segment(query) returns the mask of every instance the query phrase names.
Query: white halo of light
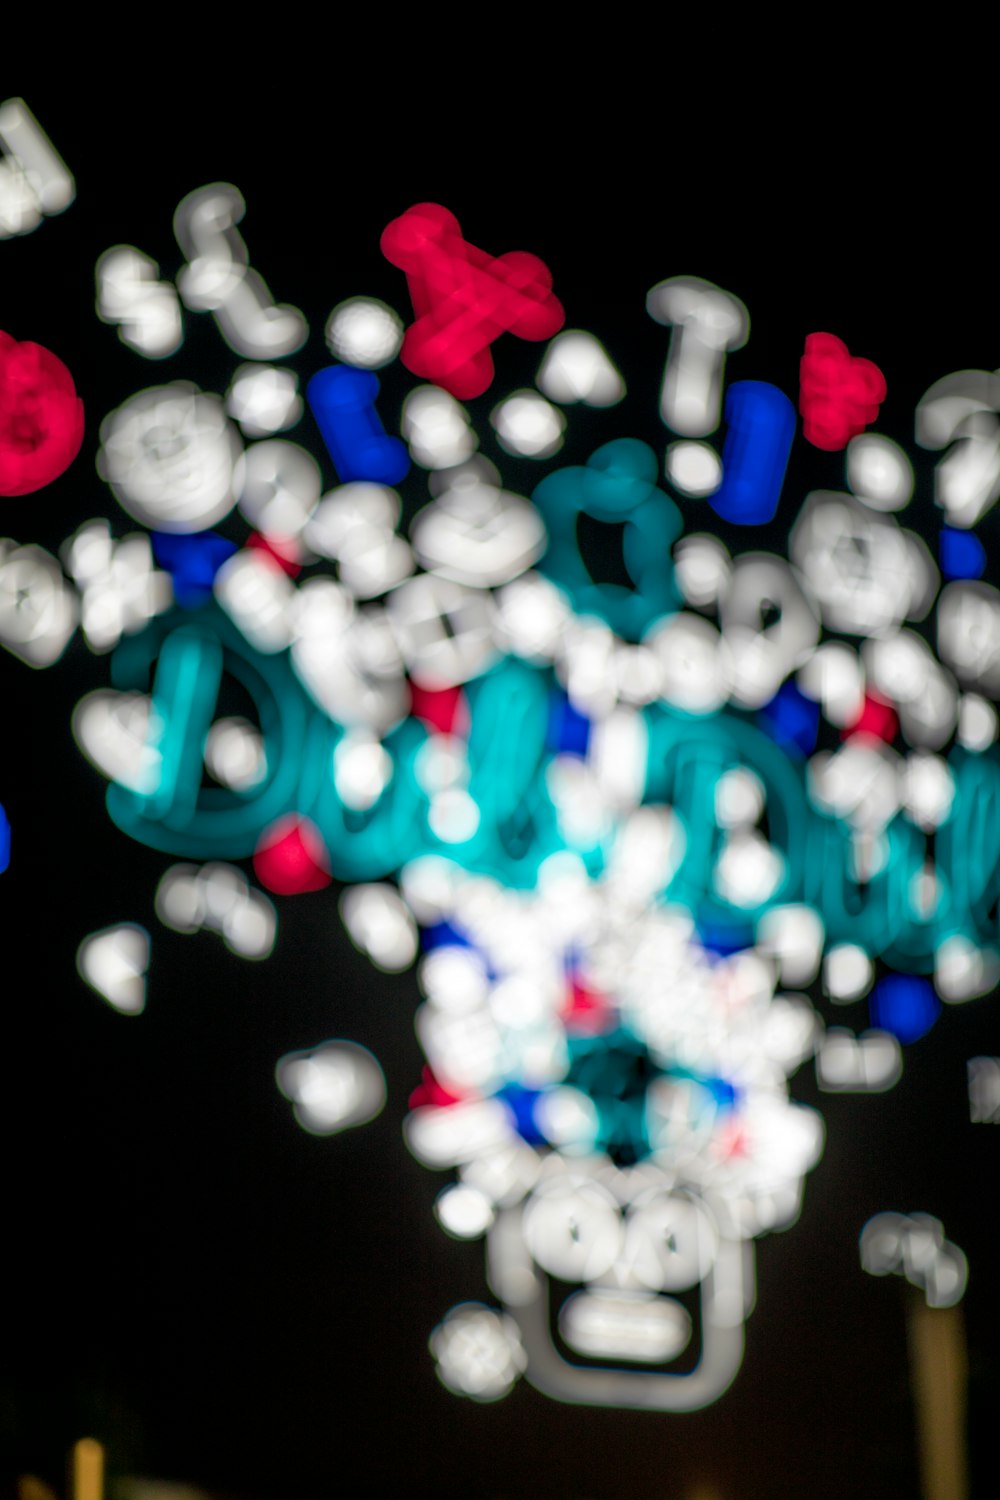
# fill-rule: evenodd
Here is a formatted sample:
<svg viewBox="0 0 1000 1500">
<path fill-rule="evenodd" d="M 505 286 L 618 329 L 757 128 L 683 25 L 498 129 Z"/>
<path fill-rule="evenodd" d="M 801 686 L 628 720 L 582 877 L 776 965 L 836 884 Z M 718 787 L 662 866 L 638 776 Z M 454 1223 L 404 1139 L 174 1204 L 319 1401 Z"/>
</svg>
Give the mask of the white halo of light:
<svg viewBox="0 0 1000 1500">
<path fill-rule="evenodd" d="M 566 420 L 562 413 L 542 396 L 529 390 L 515 391 L 495 407 L 490 416 L 499 444 L 505 451 L 514 455 L 536 459 L 551 457 L 563 446 Z"/>
<path fill-rule="evenodd" d="M 244 364 L 234 372 L 226 397 L 226 408 L 229 415 L 238 422 L 244 435 L 249 438 L 267 437 L 294 426 L 301 418 L 304 408 L 302 399 L 298 392 L 298 378 L 294 371 L 271 365 Z"/>
<path fill-rule="evenodd" d="M 229 514 L 235 504 L 234 471 L 243 448 L 218 396 L 201 392 L 189 383 L 177 382 L 136 393 L 103 420 L 100 431 L 101 445 L 97 462 L 98 470 L 127 514 L 154 530 L 184 534 L 209 529 Z"/>
<path fill-rule="evenodd" d="M 234 469 L 233 487 L 238 496 L 239 509 L 247 521 L 263 533 L 281 539 L 296 537 L 304 530 L 319 503 L 322 484 L 321 472 L 315 459 L 300 446 L 280 438 L 252 443 L 241 456 Z"/>
<path fill-rule="evenodd" d="M 401 972 L 413 963 L 417 953 L 417 933 L 412 914 L 394 887 L 384 884 L 352 886 L 342 894 L 340 906 L 342 919 L 352 941 L 376 967 L 386 972 Z"/>
<path fill-rule="evenodd" d="M 389 364 L 398 355 L 403 339 L 403 324 L 398 314 L 387 304 L 375 298 L 355 296 L 338 304 L 328 316 L 325 332 L 326 342 L 332 354 L 347 364 L 366 369 L 377 369 Z"/>
<path fill-rule="evenodd" d="M 454 1238 L 466 1240 L 481 1238 L 491 1226 L 495 1218 L 495 1212 L 489 1199 L 479 1190 L 464 1184 L 449 1184 L 439 1195 L 434 1206 L 435 1215 L 446 1232 Z"/>
<path fill-rule="evenodd" d="M 115 1009 L 124 1014 L 138 1015 L 144 1010 L 146 1002 L 146 972 L 150 962 L 151 940 L 147 930 L 135 923 L 122 923 L 88 935 L 77 950 L 77 969 L 82 979 Z"/>
<path fill-rule="evenodd" d="M 723 477 L 722 462 L 714 448 L 709 443 L 687 440 L 682 440 L 669 445 L 666 452 L 665 471 L 667 479 L 675 489 L 692 498 L 703 498 L 712 494 L 718 489 Z"/>
<path fill-rule="evenodd" d="M 280 1092 L 293 1103 L 296 1120 L 310 1134 L 325 1136 L 368 1123 L 380 1113 L 386 1101 L 386 1086 L 382 1070 L 373 1054 L 357 1043 L 335 1039 L 309 1051 L 289 1053 L 277 1063 L 276 1076 Z"/>
<path fill-rule="evenodd" d="M 400 431 L 407 442 L 412 460 L 423 468 L 434 470 L 448 469 L 468 460 L 478 447 L 479 439 L 471 425 L 468 412 L 455 398 L 437 386 L 425 385 L 412 390 L 403 401 Z"/>
<path fill-rule="evenodd" d="M 906 507 L 913 495 L 914 476 L 911 462 L 901 447 L 888 437 L 874 433 L 866 433 L 851 438 L 846 451 L 847 480 L 854 494 L 872 508 L 881 511 L 896 511 Z"/>
<path fill-rule="evenodd" d="M 498 1400 L 507 1395 L 526 1366 L 527 1361 L 516 1325 L 512 1319 L 478 1303 L 464 1303 L 452 1309 L 431 1335 L 430 1345 L 439 1379 L 452 1393 L 482 1402 Z"/>
<path fill-rule="evenodd" d="M 536 384 L 549 399 L 564 404 L 581 402 L 589 406 L 601 408 L 616 404 L 624 398 L 626 391 L 625 383 L 603 346 L 593 335 L 579 330 L 564 330 L 550 341 L 536 377 Z"/>
</svg>

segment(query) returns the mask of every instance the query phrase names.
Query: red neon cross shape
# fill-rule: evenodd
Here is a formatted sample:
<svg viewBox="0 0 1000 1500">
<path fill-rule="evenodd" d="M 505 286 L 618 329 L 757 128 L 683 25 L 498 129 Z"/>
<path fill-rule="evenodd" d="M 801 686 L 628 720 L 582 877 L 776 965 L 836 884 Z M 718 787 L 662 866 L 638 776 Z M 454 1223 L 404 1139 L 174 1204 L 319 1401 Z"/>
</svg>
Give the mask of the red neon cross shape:
<svg viewBox="0 0 1000 1500">
<path fill-rule="evenodd" d="M 456 217 L 440 204 L 417 204 L 387 226 L 380 241 L 385 258 L 405 272 L 416 319 L 406 332 L 400 358 L 411 372 L 437 384 L 459 399 L 469 399 L 485 392 L 493 379 L 494 367 L 489 345 L 504 331 L 534 342 L 551 337 L 564 325 L 565 312 L 551 291 L 552 275 L 540 258 L 526 252 L 513 251 L 495 258 L 465 241 Z"/>
</svg>

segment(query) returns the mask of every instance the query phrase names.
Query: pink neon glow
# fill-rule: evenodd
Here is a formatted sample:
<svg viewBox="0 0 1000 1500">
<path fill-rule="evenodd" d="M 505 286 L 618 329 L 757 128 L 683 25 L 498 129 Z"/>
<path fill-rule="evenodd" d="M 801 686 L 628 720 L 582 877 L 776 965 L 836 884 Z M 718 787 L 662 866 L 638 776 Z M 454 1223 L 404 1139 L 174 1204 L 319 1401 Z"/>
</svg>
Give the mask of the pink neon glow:
<svg viewBox="0 0 1000 1500">
<path fill-rule="evenodd" d="M 440 204 L 417 204 L 387 226 L 380 243 L 386 258 L 405 272 L 417 321 L 406 332 L 401 353 L 402 362 L 412 373 L 436 383 L 462 401 L 483 394 L 493 381 L 494 367 L 489 345 L 505 331 L 530 341 L 549 339 L 566 321 L 562 306 L 551 292 L 552 274 L 537 256 L 516 250 L 495 258 L 464 241 L 457 218 Z"/>
<path fill-rule="evenodd" d="M 437 1080 L 429 1066 L 425 1065 L 422 1070 L 422 1081 L 410 1095 L 408 1102 L 411 1109 L 427 1106 L 445 1107 L 459 1102 L 462 1096 L 446 1090 Z"/>
<path fill-rule="evenodd" d="M 584 985 L 578 978 L 573 977 L 562 1013 L 568 1029 L 578 1034 L 596 1035 L 606 1031 L 614 1024 L 611 1006 L 605 995 Z"/>
<path fill-rule="evenodd" d="M 15 496 L 31 493 L 49 484 L 66 470 L 80 451 L 84 430 L 84 412 L 70 372 L 60 359 L 42 346 L 29 342 L 18 342 L 0 330 L 0 495 Z"/>
<path fill-rule="evenodd" d="M 468 710 L 461 687 L 457 685 L 440 689 L 425 688 L 414 682 L 411 686 L 411 701 L 413 715 L 430 727 L 445 735 L 466 735 L 468 731 Z"/>
<path fill-rule="evenodd" d="M 841 738 L 846 739 L 856 734 L 865 734 L 889 743 L 895 739 L 898 728 L 898 717 L 892 706 L 882 698 L 871 693 L 866 693 L 861 710 L 856 719 L 843 730 Z"/>
<path fill-rule="evenodd" d="M 274 893 L 281 895 L 301 894 L 326 888 L 331 882 L 327 852 L 321 836 L 312 821 L 294 814 L 276 820 L 263 834 L 253 858 L 255 872 L 262 885 Z"/>
<path fill-rule="evenodd" d="M 808 442 L 825 451 L 836 451 L 844 448 L 852 437 L 861 433 L 866 426 L 877 419 L 880 405 L 887 395 L 884 375 L 871 360 L 851 355 L 845 343 L 834 334 L 818 332 L 807 335 L 804 354 L 800 363 L 800 408 L 803 418 L 803 432 Z"/>
<path fill-rule="evenodd" d="M 302 571 L 300 547 L 296 538 L 285 539 L 254 533 L 247 540 L 246 547 L 259 551 L 265 557 L 276 564 L 284 573 L 294 578 Z"/>
</svg>

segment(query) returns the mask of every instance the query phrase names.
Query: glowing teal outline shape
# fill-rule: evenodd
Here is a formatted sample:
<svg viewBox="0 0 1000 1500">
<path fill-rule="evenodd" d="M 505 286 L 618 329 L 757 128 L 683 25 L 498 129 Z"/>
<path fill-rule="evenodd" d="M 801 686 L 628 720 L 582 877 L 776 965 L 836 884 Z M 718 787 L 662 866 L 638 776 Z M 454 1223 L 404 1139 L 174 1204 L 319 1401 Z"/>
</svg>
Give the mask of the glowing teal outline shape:
<svg viewBox="0 0 1000 1500">
<path fill-rule="evenodd" d="M 636 439 L 622 438 L 605 444 L 592 453 L 585 466 L 568 466 L 546 476 L 531 495 L 544 520 L 549 534 L 548 550 L 538 567 L 569 593 L 577 614 L 598 614 L 625 639 L 636 640 L 659 618 L 673 611 L 679 600 L 670 548 L 682 531 L 681 511 L 658 485 L 659 463 L 652 447 Z M 594 580 L 584 562 L 577 543 L 577 519 L 582 512 L 602 522 L 624 522 L 623 558 L 634 588 Z"/>
<path fill-rule="evenodd" d="M 107 791 L 107 808 L 112 821 L 127 834 L 151 848 L 196 859 L 239 858 L 252 854 L 262 830 L 278 817 L 298 810 L 301 757 L 286 751 L 305 742 L 310 707 L 286 657 L 257 654 L 222 610 L 211 600 L 197 610 L 174 610 L 157 617 L 145 630 L 122 641 L 111 659 L 112 682 L 117 689 L 152 692 L 151 722 L 158 724 L 156 745 L 165 770 L 158 787 L 145 795 L 112 782 Z M 245 687 L 257 707 L 268 769 L 262 782 L 246 790 L 201 787 L 205 744 L 215 709 L 224 669 Z"/>
</svg>

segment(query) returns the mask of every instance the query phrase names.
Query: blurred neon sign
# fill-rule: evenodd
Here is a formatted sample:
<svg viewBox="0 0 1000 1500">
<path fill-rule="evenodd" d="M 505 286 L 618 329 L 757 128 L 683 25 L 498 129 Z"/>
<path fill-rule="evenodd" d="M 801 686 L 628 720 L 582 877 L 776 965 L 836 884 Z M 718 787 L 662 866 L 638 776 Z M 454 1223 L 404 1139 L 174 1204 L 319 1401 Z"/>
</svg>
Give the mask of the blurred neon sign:
<svg viewBox="0 0 1000 1500">
<path fill-rule="evenodd" d="M 113 544 L 105 523 L 87 523 L 62 551 L 72 588 L 48 553 L 0 542 L 0 639 L 32 666 L 54 662 L 81 616 L 88 646 L 111 654 L 111 683 L 78 704 L 73 727 L 82 752 L 109 778 L 108 812 L 131 838 L 204 865 L 169 869 L 156 896 L 161 920 L 178 931 L 218 930 L 233 953 L 262 959 L 273 944 L 276 910 L 227 860 L 252 858 L 256 878 L 278 896 L 349 882 L 340 911 L 353 942 L 388 972 L 418 963 L 417 1032 L 428 1066 L 411 1102 L 406 1141 L 424 1165 L 453 1173 L 434 1210 L 448 1235 L 483 1239 L 499 1310 L 466 1303 L 446 1314 L 430 1341 L 442 1381 L 456 1392 L 494 1400 L 522 1373 L 558 1399 L 683 1411 L 717 1399 L 738 1370 L 753 1293 L 753 1239 L 793 1223 L 824 1139 L 821 1117 L 790 1099 L 789 1078 L 812 1056 L 821 1090 L 884 1091 L 947 1003 L 985 993 L 999 968 L 1000 766 L 996 758 L 1000 593 L 984 582 L 973 527 L 1000 496 L 1000 384 L 984 372 L 962 372 L 932 386 L 917 411 L 917 441 L 942 451 L 935 497 L 947 516 L 938 557 L 897 519 L 915 488 L 909 456 L 870 426 L 887 394 L 882 373 L 831 334 L 806 335 L 799 400 L 807 443 L 845 456 L 844 489 L 811 491 L 789 531 L 789 560 L 753 546 L 733 557 L 718 537 L 684 528 L 702 498 L 731 525 L 757 527 L 775 516 L 796 432 L 792 399 L 765 381 L 725 381 L 728 358 L 748 341 L 749 317 L 741 301 L 698 277 L 673 277 L 650 290 L 647 311 L 671 333 L 659 398 L 667 455 L 625 436 L 545 473 L 528 498 L 508 491 L 464 402 L 485 393 L 495 375 L 491 347 L 503 332 L 548 342 L 533 391 L 514 392 L 488 414 L 498 450 L 542 463 L 556 457 L 570 423 L 560 406 L 616 404 L 626 392 L 610 355 L 586 332 L 567 330 L 545 265 L 523 252 L 494 259 L 466 242 L 448 210 L 422 203 L 388 225 L 382 249 L 407 276 L 416 322 L 369 298 L 340 302 L 325 325 L 335 363 L 307 380 L 306 398 L 340 482 L 326 494 L 317 457 L 282 437 L 303 415 L 297 376 L 272 364 L 240 365 L 225 400 L 178 380 L 131 395 L 103 422 L 100 472 L 127 515 L 150 531 Z M 246 208 L 236 188 L 216 183 L 187 196 L 176 214 L 184 307 L 212 313 L 229 348 L 248 361 L 289 359 L 308 331 L 298 309 L 274 306 L 236 228 Z M 375 1059 L 341 1039 L 284 1058 L 277 1075 L 304 1128 L 330 1134 L 374 1117 L 385 1094 Z M 97 264 L 98 312 L 139 355 L 167 357 L 181 325 L 173 290 L 143 253 L 120 246 Z M 124 927 L 86 940 L 80 971 L 120 1009 L 141 1010 L 148 953 Z M 595 578 L 582 550 L 580 519 L 622 528 L 626 586 Z M 407 392 L 396 437 L 376 407 L 379 369 L 397 356 L 428 384 Z M 801 989 L 815 985 L 837 1004 L 868 998 L 869 1030 L 829 1026 Z M 424 470 L 430 495 L 406 527 L 398 485 Z M 251 718 L 220 717 L 227 675 L 239 684 Z M 916 628 L 935 610 L 938 654 Z M 212 528 L 248 528 L 242 547 Z"/>
<path fill-rule="evenodd" d="M 150 694 L 156 739 L 134 745 L 135 757 L 150 762 L 143 787 L 114 778 L 107 800 L 112 819 L 129 835 L 165 852 L 194 858 L 250 856 L 276 820 L 295 814 L 311 819 L 322 836 L 332 875 L 339 879 L 380 880 L 420 854 L 441 853 L 466 868 L 501 873 L 516 885 L 533 884 L 542 861 L 559 850 L 576 849 L 596 876 L 607 859 L 599 839 L 589 845 L 567 839 L 545 775 L 559 753 L 550 727 L 564 697 L 547 672 L 510 658 L 466 687 L 470 729 L 461 749 L 478 815 L 477 830 L 466 839 L 441 838 L 429 825 L 430 795 L 416 767 L 429 730 L 419 717 L 402 723 L 381 742 L 389 767 L 383 790 L 363 813 L 346 805 L 331 768 L 344 735 L 310 699 L 283 655 L 258 653 L 216 605 L 165 615 L 120 645 L 112 661 L 112 679 L 121 695 Z M 928 908 L 913 886 L 927 859 L 927 829 L 896 805 L 885 822 L 885 862 L 868 877 L 856 869 L 851 818 L 810 798 L 808 763 L 791 755 L 767 732 L 768 720 L 728 711 L 694 716 L 661 703 L 637 709 L 630 724 L 645 751 L 636 802 L 671 806 L 684 831 L 685 853 L 663 888 L 664 899 L 682 902 L 715 936 L 750 943 L 758 923 L 776 906 L 807 901 L 820 914 L 830 942 L 853 940 L 900 967 L 925 972 L 941 942 L 955 932 L 984 945 L 1000 939 L 992 909 L 1000 886 L 1000 769 L 994 756 L 953 749 L 946 761 L 953 795 L 936 837 L 937 898 Z M 725 900 L 717 879 L 726 836 L 716 817 L 720 783 L 737 766 L 750 770 L 764 789 L 771 845 L 781 866 L 762 899 Z M 203 789 L 203 746 L 213 721 L 223 670 L 238 678 L 256 703 L 269 772 L 249 790 Z M 88 699 L 77 716 L 79 743 L 101 770 L 111 764 L 97 739 L 87 737 Z M 883 753 L 865 740 L 865 750 L 878 760 Z"/>
</svg>

